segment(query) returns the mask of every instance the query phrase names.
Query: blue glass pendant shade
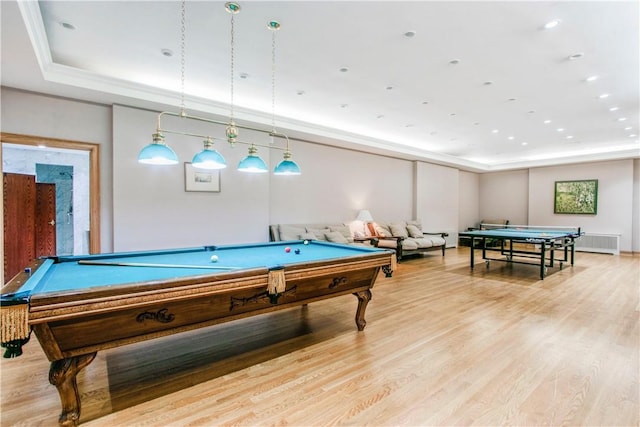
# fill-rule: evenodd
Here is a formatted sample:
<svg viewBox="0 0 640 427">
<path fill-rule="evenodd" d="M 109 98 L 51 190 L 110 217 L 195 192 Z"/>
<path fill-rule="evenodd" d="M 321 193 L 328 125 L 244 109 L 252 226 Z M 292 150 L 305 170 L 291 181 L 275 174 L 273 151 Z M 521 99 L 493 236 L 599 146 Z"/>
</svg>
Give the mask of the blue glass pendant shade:
<svg viewBox="0 0 640 427">
<path fill-rule="evenodd" d="M 213 148 L 213 142 L 211 138 L 207 138 L 204 142 L 204 149 L 193 157 L 192 164 L 194 168 L 213 170 L 218 169 L 223 169 L 227 167 L 226 161 L 222 155 L 218 151 Z"/>
<path fill-rule="evenodd" d="M 300 167 L 295 162 L 291 160 L 291 154 L 288 150 L 284 152 L 284 159 L 278 164 L 274 170 L 274 175 L 300 175 L 301 173 Z"/>
<path fill-rule="evenodd" d="M 158 133 L 153 135 L 154 142 L 144 147 L 140 152 L 138 156 L 138 162 L 143 164 L 164 165 L 173 165 L 178 163 L 178 158 L 175 152 L 168 146 L 164 143 L 163 136 Z"/>
<path fill-rule="evenodd" d="M 238 165 L 238 171 L 246 172 L 251 173 L 263 173 L 268 172 L 268 168 L 266 164 L 257 154 L 257 149 L 254 145 L 250 145 L 249 150 L 248 156 L 243 159 Z"/>
</svg>

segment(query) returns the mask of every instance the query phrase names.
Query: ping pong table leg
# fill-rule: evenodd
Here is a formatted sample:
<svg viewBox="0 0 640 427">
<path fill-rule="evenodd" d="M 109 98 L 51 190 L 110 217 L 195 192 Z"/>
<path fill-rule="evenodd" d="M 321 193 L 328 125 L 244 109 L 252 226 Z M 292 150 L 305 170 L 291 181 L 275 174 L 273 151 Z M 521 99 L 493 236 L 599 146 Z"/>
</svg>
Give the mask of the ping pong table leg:
<svg viewBox="0 0 640 427">
<path fill-rule="evenodd" d="M 541 280 L 543 280 L 545 276 L 545 267 L 546 269 L 545 262 L 545 243 L 544 240 L 541 244 L 540 265 L 540 276 Z"/>
<path fill-rule="evenodd" d="M 474 268 L 474 259 L 475 237 L 472 236 L 471 238 L 470 257 L 470 266 L 473 271 Z"/>
</svg>

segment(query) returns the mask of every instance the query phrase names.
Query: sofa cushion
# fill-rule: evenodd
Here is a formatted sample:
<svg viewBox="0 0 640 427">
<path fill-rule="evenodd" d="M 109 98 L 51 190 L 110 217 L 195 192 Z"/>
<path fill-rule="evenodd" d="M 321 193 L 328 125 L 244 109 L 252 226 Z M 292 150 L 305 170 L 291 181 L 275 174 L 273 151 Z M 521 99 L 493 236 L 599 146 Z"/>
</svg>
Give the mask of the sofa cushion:
<svg viewBox="0 0 640 427">
<path fill-rule="evenodd" d="M 315 233 L 310 232 L 306 232 L 299 235 L 299 239 L 304 240 L 318 240 L 317 235 L 316 237 Z"/>
<path fill-rule="evenodd" d="M 393 223 L 389 225 L 390 230 L 393 236 L 404 237 L 404 238 L 409 237 L 409 235 L 407 231 L 407 226 L 405 222 L 402 222 L 398 223 Z"/>
<path fill-rule="evenodd" d="M 347 239 L 341 232 L 337 231 L 331 231 L 327 233 L 325 233 L 326 240 L 330 241 L 329 242 L 345 244 L 349 243 Z"/>
<path fill-rule="evenodd" d="M 330 228 L 314 228 L 306 227 L 306 232 L 315 234 L 318 240 L 326 241 L 327 240 L 325 236 L 326 233 L 330 232 Z"/>
<path fill-rule="evenodd" d="M 424 237 L 422 232 L 417 226 L 412 224 L 408 224 L 406 228 L 408 233 L 409 237 L 416 238 L 420 238 Z"/>
<path fill-rule="evenodd" d="M 421 238 L 411 238 L 407 239 L 410 240 L 416 243 L 417 247 L 422 249 L 425 248 L 429 248 L 434 246 L 432 240 L 429 238 L 419 237 Z"/>
<path fill-rule="evenodd" d="M 342 234 L 344 236 L 347 241 L 347 243 L 353 243 L 353 240 L 354 241 L 352 236 L 350 227 L 346 225 L 339 225 L 331 226 L 330 224 L 329 229 L 333 232 L 338 232 Z"/>
<path fill-rule="evenodd" d="M 395 239 L 379 239 L 377 246 L 379 248 L 384 248 L 397 249 L 397 240 Z"/>
<path fill-rule="evenodd" d="M 419 247 L 416 241 L 419 239 L 407 238 L 402 241 L 402 250 L 415 250 Z"/>
<path fill-rule="evenodd" d="M 291 240 L 298 240 L 300 235 L 307 232 L 306 228 L 296 226 L 286 225 L 281 224 L 279 227 L 280 240 L 284 241 Z"/>
<path fill-rule="evenodd" d="M 426 236 L 422 238 L 431 242 L 431 246 L 444 246 L 446 243 L 445 239 L 440 236 Z"/>
</svg>

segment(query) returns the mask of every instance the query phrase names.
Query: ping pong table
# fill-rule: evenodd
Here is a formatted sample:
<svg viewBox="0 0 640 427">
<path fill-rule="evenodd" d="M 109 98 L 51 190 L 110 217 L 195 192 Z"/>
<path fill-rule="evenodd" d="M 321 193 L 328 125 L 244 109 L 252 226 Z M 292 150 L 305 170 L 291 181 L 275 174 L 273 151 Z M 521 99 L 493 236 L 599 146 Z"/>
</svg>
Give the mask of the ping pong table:
<svg viewBox="0 0 640 427">
<path fill-rule="evenodd" d="M 564 263 L 569 262 L 574 266 L 575 250 L 575 242 L 583 233 L 579 227 L 545 227 L 514 225 L 501 225 L 483 224 L 483 229 L 473 229 L 458 233 L 460 237 L 469 238 L 471 242 L 470 249 L 470 268 L 474 270 L 476 242 L 480 243 L 478 247 L 482 252 L 482 257 L 488 269 L 491 260 L 504 262 L 535 265 L 539 266 L 540 274 L 540 279 L 544 279 L 548 268 L 554 267 L 557 262 L 561 270 Z M 488 244 L 498 242 L 495 246 Z"/>
</svg>

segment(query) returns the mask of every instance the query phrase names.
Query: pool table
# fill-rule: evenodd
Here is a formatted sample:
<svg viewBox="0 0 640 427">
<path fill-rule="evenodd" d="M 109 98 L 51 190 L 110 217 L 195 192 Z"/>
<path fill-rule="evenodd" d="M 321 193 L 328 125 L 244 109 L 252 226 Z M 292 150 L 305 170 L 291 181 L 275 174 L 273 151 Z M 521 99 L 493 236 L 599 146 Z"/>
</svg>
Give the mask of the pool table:
<svg viewBox="0 0 640 427">
<path fill-rule="evenodd" d="M 363 330 L 366 324 L 364 316 L 374 283 L 381 269 L 389 276 L 396 263 L 393 251 L 315 241 L 290 241 L 242 245 L 214 246 L 184 249 L 46 258 L 37 260 L 3 287 L 0 302 L 0 313 L 2 317 L 2 346 L 7 348 L 5 357 L 17 357 L 33 331 L 50 362 L 49 380 L 58 390 L 62 406 L 59 425 L 78 425 L 80 414 L 80 402 L 76 380 L 76 374 L 93 360 L 97 351 L 124 345 L 348 294 L 356 295 L 358 302 L 355 319 L 358 330 Z"/>
</svg>

